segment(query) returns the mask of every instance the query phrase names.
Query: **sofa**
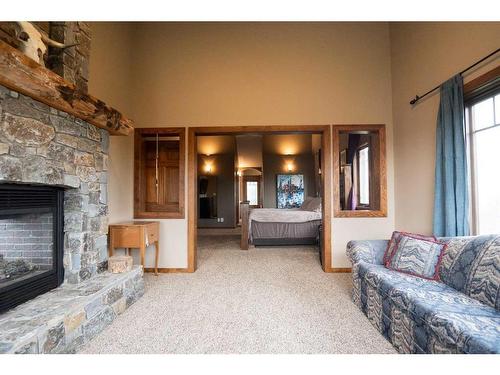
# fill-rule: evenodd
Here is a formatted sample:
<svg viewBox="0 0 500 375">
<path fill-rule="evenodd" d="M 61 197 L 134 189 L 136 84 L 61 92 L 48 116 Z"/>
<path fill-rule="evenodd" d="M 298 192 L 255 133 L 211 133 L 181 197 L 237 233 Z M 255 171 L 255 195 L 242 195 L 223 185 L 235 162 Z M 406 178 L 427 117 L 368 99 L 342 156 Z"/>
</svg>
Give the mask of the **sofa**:
<svg viewBox="0 0 500 375">
<path fill-rule="evenodd" d="M 352 241 L 347 244 L 347 254 L 352 264 L 353 289 L 352 300 L 362 311 L 377 330 L 401 353 L 500 353 L 500 234 L 470 237 L 437 238 L 447 244 L 438 269 L 440 281 L 429 280 L 387 269 L 382 263 L 388 240 Z"/>
</svg>

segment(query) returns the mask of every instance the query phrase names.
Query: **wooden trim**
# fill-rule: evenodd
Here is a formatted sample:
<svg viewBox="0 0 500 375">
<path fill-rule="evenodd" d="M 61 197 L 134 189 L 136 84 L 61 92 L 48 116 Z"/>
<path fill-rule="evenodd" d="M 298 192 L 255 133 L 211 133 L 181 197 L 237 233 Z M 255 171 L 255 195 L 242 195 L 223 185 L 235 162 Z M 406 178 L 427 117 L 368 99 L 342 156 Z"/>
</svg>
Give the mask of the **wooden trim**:
<svg viewBox="0 0 500 375">
<path fill-rule="evenodd" d="M 386 154 L 386 140 L 385 125 L 361 124 L 359 125 L 333 125 L 333 189 L 334 211 L 334 217 L 350 218 L 357 217 L 387 217 L 387 177 Z M 345 131 L 350 131 L 353 130 L 360 130 L 375 131 L 379 133 L 379 149 L 380 181 L 379 185 L 380 195 L 380 210 L 340 210 L 340 181 L 339 174 L 340 164 L 339 155 L 340 149 L 339 145 L 340 137 L 340 132 Z"/>
<path fill-rule="evenodd" d="M 196 139 L 197 135 L 216 135 L 239 134 L 256 133 L 277 134 L 281 133 L 314 134 L 322 134 L 322 158 L 323 228 L 324 234 L 323 243 L 324 245 L 321 251 L 323 262 L 323 269 L 326 273 L 331 267 L 331 254 L 332 250 L 331 243 L 331 224 L 332 216 L 331 196 L 332 192 L 331 188 L 332 174 L 331 160 L 332 156 L 331 129 L 331 125 L 272 125 L 270 126 L 236 126 L 204 127 L 192 127 L 188 128 L 188 242 L 188 268 L 190 272 L 194 272 L 196 268 L 197 230 L 196 226 L 197 218 L 197 206 L 196 202 L 197 188 L 196 174 L 197 168 L 197 152 Z"/>
<path fill-rule="evenodd" d="M 291 134 L 295 133 L 299 134 L 316 133 L 322 133 L 328 125 L 281 125 L 259 126 L 252 126 L 228 126 L 206 127 L 190 127 L 196 135 L 225 135 L 229 134 L 233 135 L 253 133 L 266 133 L 277 134 L 282 133 Z"/>
<path fill-rule="evenodd" d="M 185 133 L 185 128 L 179 127 L 172 127 L 168 128 L 136 128 L 134 134 L 134 219 L 181 219 L 185 218 L 185 145 L 186 140 Z M 142 142 L 141 137 L 144 135 L 154 135 L 161 132 L 162 136 L 166 135 L 179 136 L 179 203 L 177 211 L 167 212 L 146 212 L 144 208 L 144 203 L 142 199 L 144 193 L 142 190 L 144 186 L 142 182 L 142 173 L 140 173 L 142 169 Z"/>
<path fill-rule="evenodd" d="M 30 97 L 51 107 L 65 112 L 73 116 L 88 122 L 97 127 L 108 130 L 112 135 L 128 135 L 133 129 L 134 125 L 132 121 L 119 112 L 98 99 L 88 94 L 78 91 L 75 86 L 53 72 L 39 64 L 5 42 L 0 41 L 0 84 L 10 89 Z"/>
<path fill-rule="evenodd" d="M 158 273 L 190 273 L 189 269 L 187 268 L 158 268 Z M 153 268 L 144 268 L 144 272 L 147 273 L 155 273 L 155 269 Z"/>
<path fill-rule="evenodd" d="M 325 272 L 330 273 L 350 273 L 352 272 L 352 268 L 333 268 L 331 267 L 327 269 L 326 268 Z"/>
<path fill-rule="evenodd" d="M 482 86 L 500 77 L 500 65 L 491 70 L 476 78 L 467 83 L 463 85 L 463 90 L 464 96 L 478 89 Z"/>
<path fill-rule="evenodd" d="M 321 176 L 322 190 L 322 215 L 323 219 L 322 223 L 323 237 L 323 247 L 321 250 L 322 263 L 324 272 L 327 272 L 332 266 L 332 232 L 331 228 L 332 216 L 332 207 L 331 203 L 332 193 L 332 187 L 331 183 L 332 179 L 332 166 L 331 162 L 332 158 L 331 126 L 327 126 L 322 133 L 322 143 L 321 162 L 322 172 Z"/>
<path fill-rule="evenodd" d="M 198 216 L 197 207 L 198 186 L 197 179 L 197 158 L 198 160 L 197 151 L 197 143 L 196 134 L 194 128 L 189 128 L 188 131 L 188 268 L 189 272 L 195 272 L 197 265 L 197 214 Z"/>
</svg>

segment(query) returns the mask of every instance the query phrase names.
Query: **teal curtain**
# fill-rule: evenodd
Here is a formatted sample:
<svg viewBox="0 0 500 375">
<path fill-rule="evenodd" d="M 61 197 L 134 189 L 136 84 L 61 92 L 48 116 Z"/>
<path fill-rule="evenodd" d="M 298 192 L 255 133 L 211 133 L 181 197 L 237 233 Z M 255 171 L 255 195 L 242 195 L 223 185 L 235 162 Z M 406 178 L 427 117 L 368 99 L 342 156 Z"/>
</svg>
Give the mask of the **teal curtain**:
<svg viewBox="0 0 500 375">
<path fill-rule="evenodd" d="M 436 147 L 435 185 L 434 220 L 434 236 L 462 236 L 469 235 L 469 207 L 467 161 L 466 152 L 463 94 L 463 80 L 461 75 L 456 75 L 441 86 L 440 93 L 440 103 L 437 121 Z"/>
</svg>

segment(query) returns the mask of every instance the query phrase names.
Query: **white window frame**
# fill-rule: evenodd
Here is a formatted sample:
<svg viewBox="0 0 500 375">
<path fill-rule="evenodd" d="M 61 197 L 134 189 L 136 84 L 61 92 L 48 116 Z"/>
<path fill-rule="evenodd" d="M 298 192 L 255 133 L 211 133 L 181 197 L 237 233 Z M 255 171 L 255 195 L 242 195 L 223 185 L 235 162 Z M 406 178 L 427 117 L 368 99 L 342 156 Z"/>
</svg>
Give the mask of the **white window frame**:
<svg viewBox="0 0 500 375">
<path fill-rule="evenodd" d="M 495 91 L 486 95 L 479 100 L 472 101 L 465 104 L 466 139 L 468 168 L 470 210 L 469 215 L 470 231 L 472 235 L 477 235 L 479 232 L 480 217 L 479 213 L 477 192 L 478 188 L 477 175 L 477 167 L 475 150 L 476 148 L 474 135 L 481 132 L 500 127 L 500 113 L 496 114 L 495 96 L 500 94 L 500 90 L 495 90 Z M 473 129 L 472 107 L 477 104 L 492 97 L 493 99 L 493 105 L 494 125 L 476 130 Z"/>
<path fill-rule="evenodd" d="M 364 143 L 357 148 L 355 156 L 356 160 L 356 172 L 357 176 L 356 180 L 357 186 L 357 209 L 369 209 L 371 205 L 371 180 L 370 182 L 371 172 L 370 168 L 371 162 L 371 152 L 369 143 Z M 368 203 L 361 203 L 361 173 L 360 152 L 366 148 L 368 155 L 368 174 L 367 178 L 368 188 Z"/>
</svg>

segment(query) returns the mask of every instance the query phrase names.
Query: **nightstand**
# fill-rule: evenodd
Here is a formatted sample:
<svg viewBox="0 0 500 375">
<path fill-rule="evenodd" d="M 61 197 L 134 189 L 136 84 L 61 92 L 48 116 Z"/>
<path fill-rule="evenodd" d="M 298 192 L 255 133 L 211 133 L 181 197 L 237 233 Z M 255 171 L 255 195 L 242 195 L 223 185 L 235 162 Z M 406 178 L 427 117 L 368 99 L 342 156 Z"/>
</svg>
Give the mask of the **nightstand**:
<svg viewBox="0 0 500 375">
<path fill-rule="evenodd" d="M 130 256 L 131 249 L 140 249 L 140 254 L 141 264 L 144 268 L 145 253 L 147 246 L 154 244 L 155 246 L 155 275 L 158 275 L 159 242 L 159 221 L 131 221 L 127 222 L 114 224 L 109 225 L 109 255 L 112 256 L 116 248 L 125 248 Z"/>
</svg>

